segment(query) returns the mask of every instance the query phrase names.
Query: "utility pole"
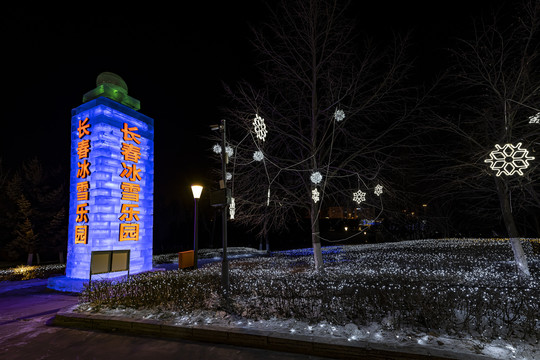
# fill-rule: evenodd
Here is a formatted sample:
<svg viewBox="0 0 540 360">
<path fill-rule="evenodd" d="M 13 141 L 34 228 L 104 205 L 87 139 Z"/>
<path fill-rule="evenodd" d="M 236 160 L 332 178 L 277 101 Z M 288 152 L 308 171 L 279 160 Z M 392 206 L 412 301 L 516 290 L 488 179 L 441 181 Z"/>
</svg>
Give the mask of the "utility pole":
<svg viewBox="0 0 540 360">
<path fill-rule="evenodd" d="M 220 128 L 221 132 L 222 149 L 221 153 L 222 157 L 222 171 L 223 191 L 225 192 L 226 200 L 223 206 L 222 211 L 222 239 L 223 247 L 222 270 L 222 285 L 223 289 L 226 299 L 228 299 L 229 293 L 229 267 L 227 253 L 227 213 L 229 201 L 229 197 L 227 189 L 227 174 L 226 169 L 228 160 L 228 156 L 226 150 L 226 120 L 222 119 Z"/>
</svg>

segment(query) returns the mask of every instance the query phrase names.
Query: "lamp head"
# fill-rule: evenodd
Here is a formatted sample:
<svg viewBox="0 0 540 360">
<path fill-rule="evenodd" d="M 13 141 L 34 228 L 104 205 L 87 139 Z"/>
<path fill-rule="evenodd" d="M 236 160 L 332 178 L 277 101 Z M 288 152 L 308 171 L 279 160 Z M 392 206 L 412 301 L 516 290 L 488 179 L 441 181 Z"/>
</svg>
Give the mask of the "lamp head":
<svg viewBox="0 0 540 360">
<path fill-rule="evenodd" d="M 199 185 L 192 185 L 191 187 L 194 199 L 199 199 L 201 195 L 203 188 L 203 186 Z"/>
</svg>

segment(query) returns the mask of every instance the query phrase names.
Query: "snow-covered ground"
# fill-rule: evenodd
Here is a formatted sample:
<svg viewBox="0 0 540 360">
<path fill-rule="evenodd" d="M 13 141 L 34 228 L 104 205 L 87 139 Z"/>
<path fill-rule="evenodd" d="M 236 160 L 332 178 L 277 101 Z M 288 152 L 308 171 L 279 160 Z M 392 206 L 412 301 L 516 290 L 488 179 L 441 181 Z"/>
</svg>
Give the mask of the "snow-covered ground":
<svg viewBox="0 0 540 360">
<path fill-rule="evenodd" d="M 487 296 L 513 297 L 517 291 L 527 291 L 533 303 L 539 303 L 540 262 L 537 254 L 533 252 L 529 242 L 524 243 L 533 278 L 524 283 L 517 278 L 512 260 L 512 252 L 507 240 L 495 239 L 447 239 L 437 240 L 410 241 L 398 243 L 327 247 L 324 256 L 326 262 L 325 279 L 340 279 L 339 287 L 370 281 L 373 286 L 388 286 L 387 278 L 417 280 L 421 282 L 427 279 L 434 282 L 419 285 L 418 290 L 443 282 L 447 292 L 462 291 L 464 297 L 474 293 L 463 289 L 486 289 Z M 540 319 L 536 319 L 536 330 L 535 334 L 517 333 L 509 337 L 499 335 L 512 332 L 504 330 L 505 322 L 491 319 L 501 327 L 495 331 L 488 329 L 481 333 L 458 331 L 455 324 L 448 326 L 449 332 L 442 329 L 422 331 L 419 326 L 408 326 L 406 320 L 396 321 L 391 313 L 377 322 L 343 321 L 339 324 L 327 320 L 309 321 L 273 316 L 253 316 L 249 309 L 260 301 L 253 295 L 237 295 L 235 301 L 248 309 L 242 315 L 228 314 L 218 309 L 195 309 L 188 312 L 171 310 L 163 307 L 135 309 L 120 305 L 111 306 L 103 305 L 97 307 L 89 303 L 80 304 L 77 311 L 156 320 L 186 326 L 207 325 L 238 329 L 242 328 L 298 335 L 318 336 L 346 340 L 351 343 L 376 343 L 402 350 L 421 347 L 448 351 L 454 353 L 456 359 L 466 359 L 475 355 L 496 359 L 540 359 L 540 348 L 538 341 Z M 312 259 L 309 248 L 299 250 L 274 253 L 272 257 L 241 259 L 237 266 L 231 261 L 231 278 L 245 278 L 249 282 L 265 276 L 290 279 L 291 286 L 308 289 L 311 269 Z M 219 271 L 220 263 L 196 271 Z M 391 284 L 394 290 L 404 286 L 400 284 Z M 245 290 L 249 285 L 243 284 L 237 290 Z M 486 302 L 492 301 L 497 302 L 497 298 L 485 298 Z M 476 329 L 471 325 L 468 329 Z"/>
<path fill-rule="evenodd" d="M 430 349 L 442 350 L 455 355 L 454 359 L 467 360 L 479 354 L 494 359 L 518 359 L 529 360 L 540 359 L 540 345 L 524 342 L 511 342 L 501 339 L 491 341 L 474 339 L 468 336 L 458 338 L 443 334 L 417 332 L 410 329 L 387 330 L 382 324 L 376 323 L 359 327 L 355 324 L 337 325 L 323 321 L 316 324 L 311 324 L 293 319 L 286 320 L 273 318 L 266 320 L 251 320 L 239 316 L 229 315 L 224 312 L 198 311 L 187 314 L 181 314 L 171 311 L 138 310 L 127 308 L 118 308 L 114 309 L 100 308 L 99 314 L 111 316 L 117 316 L 135 319 L 147 319 L 158 320 L 181 326 L 214 325 L 221 328 L 240 329 L 248 329 L 293 335 L 312 336 L 345 340 L 351 343 L 365 343 L 378 344 L 397 351 L 406 351 L 414 348 L 423 347 Z M 96 312 L 87 303 L 79 306 L 78 312 Z"/>
</svg>

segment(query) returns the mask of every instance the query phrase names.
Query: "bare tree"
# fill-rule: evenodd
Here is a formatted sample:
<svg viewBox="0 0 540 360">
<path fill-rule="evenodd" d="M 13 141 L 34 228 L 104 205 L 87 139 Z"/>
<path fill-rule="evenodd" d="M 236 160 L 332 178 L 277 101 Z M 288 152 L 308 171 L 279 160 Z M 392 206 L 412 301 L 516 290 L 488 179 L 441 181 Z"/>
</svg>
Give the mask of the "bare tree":
<svg viewBox="0 0 540 360">
<path fill-rule="evenodd" d="M 539 159 L 533 159 L 540 134 L 540 124 L 534 122 L 540 107 L 538 96 L 540 89 L 539 56 L 540 34 L 538 30 L 540 10 L 539 1 L 528 1 L 516 5 L 513 9 L 506 8 L 492 15 L 491 20 L 482 19 L 474 23 L 474 33 L 471 39 L 461 39 L 451 52 L 455 66 L 451 69 L 443 92 L 453 103 L 446 115 L 437 114 L 438 120 L 429 124 L 435 128 L 434 135 L 446 139 L 440 152 L 432 152 L 437 158 L 440 180 L 444 185 L 438 192 L 454 198 L 460 196 L 468 199 L 468 209 L 486 219 L 502 219 L 511 243 L 519 273 L 526 277 L 530 276 L 526 258 L 520 240 L 515 218 L 533 213 L 536 218 L 540 209 L 538 200 L 539 186 Z M 511 10 L 517 10 L 517 16 L 511 18 L 502 16 Z"/>
<path fill-rule="evenodd" d="M 224 114 L 230 122 L 231 180 L 232 193 L 235 200 L 235 221 L 259 228 L 262 236 L 267 235 L 269 229 L 282 229 L 291 224 L 296 224 L 303 218 L 309 218 L 316 270 L 323 268 L 319 219 L 324 204 L 357 207 L 377 215 L 385 201 L 398 193 L 398 189 L 393 188 L 390 175 L 399 177 L 401 169 L 399 165 L 404 149 L 408 148 L 412 130 L 404 124 L 415 108 L 411 103 L 411 89 L 405 83 L 411 65 L 406 56 L 406 39 L 398 38 L 382 50 L 368 40 L 361 41 L 353 35 L 353 25 L 346 15 L 346 8 L 331 0 L 285 1 L 271 15 L 271 22 L 255 32 L 254 46 L 259 56 L 260 87 L 244 82 L 235 87 L 225 87 L 231 101 Z M 377 185 L 383 186 L 383 194 L 373 194 Z"/>
</svg>

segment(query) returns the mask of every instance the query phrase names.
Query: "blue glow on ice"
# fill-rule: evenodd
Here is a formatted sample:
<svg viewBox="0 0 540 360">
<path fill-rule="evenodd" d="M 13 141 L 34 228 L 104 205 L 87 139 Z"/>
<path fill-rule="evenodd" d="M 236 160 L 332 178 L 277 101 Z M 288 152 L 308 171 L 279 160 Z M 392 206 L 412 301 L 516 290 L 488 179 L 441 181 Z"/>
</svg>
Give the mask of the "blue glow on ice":
<svg viewBox="0 0 540 360">
<path fill-rule="evenodd" d="M 69 279 L 88 279 L 90 274 L 91 251 L 130 250 L 130 274 L 152 270 L 153 195 L 154 179 L 154 120 L 126 106 L 104 97 L 98 97 L 72 110 L 71 135 L 70 209 L 69 214 L 68 250 L 65 276 Z M 132 143 L 140 148 L 140 158 L 135 165 L 141 179 L 135 183 L 140 186 L 138 201 L 122 199 L 121 183 L 130 181 L 120 175 L 124 169 L 122 163 L 133 165 L 121 153 L 122 143 Z M 127 222 L 120 220 L 123 204 L 136 204 L 139 229 L 138 240 L 120 241 L 120 224 Z M 89 168 L 90 173 L 84 180 L 77 176 L 81 161 L 78 145 L 81 140 L 90 140 L 90 149 L 85 160 L 90 163 Z M 123 128 L 125 123 L 130 127 L 137 127 L 136 134 L 140 135 L 140 144 L 124 140 Z M 76 234 L 75 227 L 82 224 L 87 225 L 86 243 L 75 242 Z M 88 197 L 85 201 L 78 198 L 77 185 L 82 181 L 88 181 Z M 77 207 L 86 204 L 87 223 L 77 222 Z M 88 119 L 90 133 L 80 138 L 78 129 L 81 121 Z M 126 272 L 115 272 L 106 274 L 101 274 L 95 278 L 109 278 L 123 276 Z"/>
</svg>

